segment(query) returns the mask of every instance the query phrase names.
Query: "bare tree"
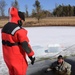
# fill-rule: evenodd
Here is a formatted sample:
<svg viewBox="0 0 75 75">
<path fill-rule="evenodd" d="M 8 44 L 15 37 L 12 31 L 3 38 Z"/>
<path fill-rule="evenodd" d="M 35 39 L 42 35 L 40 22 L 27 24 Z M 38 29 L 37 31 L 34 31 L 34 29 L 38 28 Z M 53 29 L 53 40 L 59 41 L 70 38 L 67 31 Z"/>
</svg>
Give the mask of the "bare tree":
<svg viewBox="0 0 75 75">
<path fill-rule="evenodd" d="M 28 17 L 29 16 L 28 11 L 28 7 L 29 6 L 25 5 L 25 16 Z"/>
<path fill-rule="evenodd" d="M 35 17 L 36 17 L 36 13 L 35 9 L 32 9 L 32 15 L 30 16 Z"/>
<path fill-rule="evenodd" d="M 5 0 L 0 0 L 0 13 L 3 18 L 5 15 L 4 11 L 5 11 L 6 4 Z"/>
<path fill-rule="evenodd" d="M 17 0 L 16 0 L 12 2 L 11 5 L 12 6 L 16 7 L 19 11 L 19 4 Z"/>
<path fill-rule="evenodd" d="M 35 7 L 36 13 L 36 18 L 38 19 L 38 23 L 41 18 L 41 6 L 39 0 L 36 0 L 33 6 Z"/>
</svg>

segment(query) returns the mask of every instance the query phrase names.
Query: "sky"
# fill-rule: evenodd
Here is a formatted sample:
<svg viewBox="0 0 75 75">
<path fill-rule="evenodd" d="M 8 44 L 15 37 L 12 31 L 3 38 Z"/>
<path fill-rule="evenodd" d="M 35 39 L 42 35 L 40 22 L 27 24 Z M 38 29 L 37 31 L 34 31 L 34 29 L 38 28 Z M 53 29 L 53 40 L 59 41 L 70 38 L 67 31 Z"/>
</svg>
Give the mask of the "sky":
<svg viewBox="0 0 75 75">
<path fill-rule="evenodd" d="M 42 9 L 48 10 L 52 12 L 55 7 L 56 6 L 60 4 L 68 5 L 69 4 L 73 6 L 75 5 L 75 0 L 39 0 L 42 7 Z M 34 9 L 33 5 L 35 2 L 35 0 L 18 0 L 19 4 L 19 10 L 25 12 L 25 7 L 27 4 L 29 14 L 31 14 L 32 10 L 33 9 Z M 5 14 L 8 15 L 8 8 L 11 7 L 11 2 L 15 0 L 5 0 L 7 5 L 5 9 Z"/>
</svg>

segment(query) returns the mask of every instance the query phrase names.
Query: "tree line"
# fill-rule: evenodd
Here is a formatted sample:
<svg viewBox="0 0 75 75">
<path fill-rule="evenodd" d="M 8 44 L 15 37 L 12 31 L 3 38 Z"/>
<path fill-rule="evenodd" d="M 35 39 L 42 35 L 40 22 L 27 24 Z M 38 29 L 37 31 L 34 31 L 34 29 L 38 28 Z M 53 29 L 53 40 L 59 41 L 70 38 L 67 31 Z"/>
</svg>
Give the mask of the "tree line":
<svg viewBox="0 0 75 75">
<path fill-rule="evenodd" d="M 75 16 L 75 6 L 71 6 L 70 4 L 68 5 L 64 5 L 64 4 L 56 6 L 54 10 L 53 8 L 53 12 L 51 12 L 48 10 L 46 10 L 42 9 L 42 6 L 39 0 L 35 0 L 35 4 L 34 2 L 33 7 L 31 15 L 29 15 L 28 8 L 27 4 L 26 6 L 25 4 L 25 16 L 28 17 L 36 17 L 38 21 L 38 23 L 41 18 L 52 17 L 57 17 L 70 16 Z M 0 0 L 0 16 L 5 17 L 5 8 L 7 5 L 5 1 L 6 0 Z M 17 8 L 19 11 L 19 5 L 18 0 L 13 0 L 15 1 L 11 2 L 11 6 L 13 6 Z"/>
<path fill-rule="evenodd" d="M 69 5 L 65 5 L 61 4 L 63 5 L 58 5 L 53 11 L 53 15 L 56 16 L 60 17 L 67 16 L 75 16 L 75 6 L 71 6 L 69 3 Z"/>
</svg>

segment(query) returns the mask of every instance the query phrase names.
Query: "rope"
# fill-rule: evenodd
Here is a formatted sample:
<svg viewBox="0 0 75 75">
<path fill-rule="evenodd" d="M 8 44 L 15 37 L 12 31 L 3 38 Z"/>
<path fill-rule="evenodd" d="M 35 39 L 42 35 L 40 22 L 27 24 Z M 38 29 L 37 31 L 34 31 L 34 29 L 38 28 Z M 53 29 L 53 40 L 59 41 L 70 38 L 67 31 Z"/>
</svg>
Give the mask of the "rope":
<svg viewBox="0 0 75 75">
<path fill-rule="evenodd" d="M 50 58 L 51 59 L 57 58 L 55 57 L 57 56 L 64 51 L 65 51 L 73 47 L 74 45 L 75 47 L 75 44 L 72 45 L 67 48 L 62 50 L 62 51 L 55 55 Z"/>
<path fill-rule="evenodd" d="M 74 45 L 75 47 L 75 44 L 72 45 L 68 47 L 69 48 L 64 49 L 60 52 L 53 56 L 47 59 L 53 60 L 52 59 L 56 58 L 56 56 L 57 56 L 64 51 L 65 51 L 73 47 Z M 34 62 L 38 62 L 41 61 L 41 58 L 37 60 Z M 45 57 L 47 55 L 46 53 Z"/>
<path fill-rule="evenodd" d="M 57 57 L 55 56 L 57 56 L 64 51 L 65 51 L 73 47 L 74 45 L 75 47 L 75 44 L 72 45 L 68 47 L 69 48 L 64 49 L 60 52 L 57 54 L 49 58 L 47 58 L 51 60 L 55 58 Z M 41 61 L 41 58 L 39 58 L 39 59 L 35 61 L 35 63 Z M 45 56 L 46 56 L 46 55 L 45 54 Z M 46 59 L 46 60 L 47 60 L 48 59 Z M 30 66 L 30 63 L 29 64 Z"/>
</svg>

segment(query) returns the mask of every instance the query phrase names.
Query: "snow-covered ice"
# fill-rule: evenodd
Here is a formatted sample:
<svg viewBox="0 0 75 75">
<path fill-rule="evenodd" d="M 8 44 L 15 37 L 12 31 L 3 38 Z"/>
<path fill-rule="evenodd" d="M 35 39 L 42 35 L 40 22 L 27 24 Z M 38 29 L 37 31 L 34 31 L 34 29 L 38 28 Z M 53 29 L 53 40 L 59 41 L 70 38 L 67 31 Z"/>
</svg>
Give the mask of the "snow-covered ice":
<svg viewBox="0 0 75 75">
<path fill-rule="evenodd" d="M 45 50 L 49 48 L 48 47 L 49 45 L 53 45 L 57 44 L 61 46 L 60 47 L 62 50 L 68 48 L 69 47 L 70 47 L 70 49 L 69 49 L 65 51 L 63 51 L 59 52 L 61 51 L 57 51 L 57 54 L 60 52 L 60 54 L 66 55 L 70 55 L 75 54 L 75 50 L 74 52 L 75 46 L 74 48 L 75 40 L 75 27 L 29 27 L 25 28 L 28 30 L 28 36 L 30 40 L 30 43 L 36 55 L 37 56 L 41 57 L 41 55 L 46 56 L 46 55 L 51 56 L 49 55 L 54 56 L 56 53 L 54 54 L 55 53 L 50 54 L 52 53 L 45 53 Z M 6 66 L 3 60 L 2 52 L 1 37 L 0 38 L 0 75 L 7 75 L 7 71 L 8 71 Z M 70 46 L 72 46 L 73 44 L 73 47 L 71 47 Z M 0 34 L 1 36 L 1 32 Z"/>
</svg>

